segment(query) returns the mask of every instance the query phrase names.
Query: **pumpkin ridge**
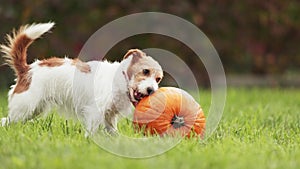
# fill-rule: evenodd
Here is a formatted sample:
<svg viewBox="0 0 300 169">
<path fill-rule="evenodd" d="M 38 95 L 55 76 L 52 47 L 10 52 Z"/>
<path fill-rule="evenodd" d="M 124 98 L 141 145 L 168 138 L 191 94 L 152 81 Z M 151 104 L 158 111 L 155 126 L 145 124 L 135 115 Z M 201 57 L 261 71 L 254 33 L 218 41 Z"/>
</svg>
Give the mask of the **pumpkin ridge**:
<svg viewBox="0 0 300 169">
<path fill-rule="evenodd" d="M 147 132 L 153 134 L 166 135 L 164 134 L 175 136 L 178 131 L 179 135 L 188 137 L 198 135 L 203 135 L 205 129 L 205 125 L 206 121 L 203 111 L 201 107 L 194 99 L 194 98 L 185 91 L 181 89 L 172 87 L 162 87 L 155 92 L 151 95 L 142 99 L 136 107 L 134 114 L 134 124 L 136 124 L 140 127 L 142 126 L 146 126 L 145 131 L 145 135 Z"/>
</svg>

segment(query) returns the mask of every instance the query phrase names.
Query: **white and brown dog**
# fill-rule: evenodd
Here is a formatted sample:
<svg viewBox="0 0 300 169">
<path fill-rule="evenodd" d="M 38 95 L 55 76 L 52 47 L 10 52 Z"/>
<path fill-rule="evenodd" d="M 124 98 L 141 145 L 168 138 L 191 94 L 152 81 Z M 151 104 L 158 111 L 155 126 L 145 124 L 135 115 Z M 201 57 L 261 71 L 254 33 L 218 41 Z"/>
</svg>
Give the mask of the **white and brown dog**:
<svg viewBox="0 0 300 169">
<path fill-rule="evenodd" d="M 161 80 L 163 76 L 163 72 L 161 66 L 153 59 L 140 50 L 134 49 L 128 51 L 121 62 L 110 63 L 106 61 L 101 62 L 97 61 L 83 62 L 78 59 L 60 58 L 55 57 L 43 60 L 38 60 L 31 64 L 27 64 L 27 49 L 32 42 L 43 34 L 49 31 L 55 24 L 50 22 L 48 23 L 27 25 L 21 27 L 18 31 L 14 31 L 12 35 L 8 35 L 8 43 L 5 45 L 1 45 L 1 50 L 4 54 L 6 59 L 15 72 L 16 76 L 16 84 L 12 86 L 8 94 L 9 108 L 8 116 L 2 119 L 2 125 L 7 125 L 13 122 L 24 122 L 46 112 L 54 106 L 59 107 L 58 112 L 67 115 L 72 114 L 77 114 L 83 122 L 87 130 L 87 134 L 92 134 L 102 125 L 109 132 L 115 132 L 117 129 L 117 120 L 120 112 L 128 112 L 132 108 L 131 103 L 135 104 L 144 97 L 151 94 L 158 89 L 158 84 Z"/>
</svg>

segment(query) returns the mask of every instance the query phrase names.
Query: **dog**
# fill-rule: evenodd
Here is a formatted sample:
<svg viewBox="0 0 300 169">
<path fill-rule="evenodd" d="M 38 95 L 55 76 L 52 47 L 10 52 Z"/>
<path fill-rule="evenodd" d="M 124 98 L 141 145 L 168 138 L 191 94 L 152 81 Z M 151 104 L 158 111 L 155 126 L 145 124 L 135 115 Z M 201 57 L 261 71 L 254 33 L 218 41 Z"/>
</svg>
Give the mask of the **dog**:
<svg viewBox="0 0 300 169">
<path fill-rule="evenodd" d="M 7 62 L 14 71 L 16 76 L 16 84 L 12 86 L 8 93 L 8 116 L 1 119 L 2 126 L 18 122 L 25 122 L 48 112 L 52 107 L 57 107 L 59 113 L 67 117 L 75 115 L 79 117 L 86 129 L 86 136 L 94 134 L 101 125 L 108 133 L 113 133 L 117 132 L 117 122 L 122 112 L 131 112 L 133 103 L 134 107 L 141 99 L 153 93 L 158 89 L 158 85 L 163 77 L 163 72 L 159 63 L 139 49 L 132 49 L 127 52 L 121 62 L 95 61 L 84 62 L 78 59 L 52 57 L 48 59 L 34 61 L 31 65 L 27 63 L 27 49 L 32 42 L 40 37 L 54 26 L 53 22 L 21 26 L 18 31 L 13 31 L 12 35 L 7 35 L 7 44 L 1 45 L 0 49 L 4 56 Z"/>
</svg>

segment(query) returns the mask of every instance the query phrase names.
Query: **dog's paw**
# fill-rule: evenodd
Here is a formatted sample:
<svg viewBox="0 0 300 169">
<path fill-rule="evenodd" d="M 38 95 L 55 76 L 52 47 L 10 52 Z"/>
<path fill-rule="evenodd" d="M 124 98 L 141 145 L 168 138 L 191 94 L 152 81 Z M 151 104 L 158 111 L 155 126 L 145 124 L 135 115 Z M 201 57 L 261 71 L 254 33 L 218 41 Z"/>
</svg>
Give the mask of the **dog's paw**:
<svg viewBox="0 0 300 169">
<path fill-rule="evenodd" d="M 1 118 L 1 126 L 3 127 L 8 125 L 9 123 L 9 118 L 7 117 L 3 117 L 5 118 Z"/>
<path fill-rule="evenodd" d="M 105 128 L 105 132 L 111 136 L 119 136 L 118 130 L 116 128 L 110 127 L 109 128 Z"/>
</svg>

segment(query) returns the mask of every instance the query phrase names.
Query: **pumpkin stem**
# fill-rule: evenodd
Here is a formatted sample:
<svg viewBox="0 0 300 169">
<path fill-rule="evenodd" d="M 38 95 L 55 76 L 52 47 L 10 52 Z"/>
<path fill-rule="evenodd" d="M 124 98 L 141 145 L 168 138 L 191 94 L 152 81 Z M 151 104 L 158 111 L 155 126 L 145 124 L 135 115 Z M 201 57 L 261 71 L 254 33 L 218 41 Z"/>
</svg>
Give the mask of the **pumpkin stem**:
<svg viewBox="0 0 300 169">
<path fill-rule="evenodd" d="M 184 120 L 184 118 L 176 115 L 175 114 L 171 121 L 171 123 L 175 129 L 179 128 L 185 125 Z"/>
</svg>

